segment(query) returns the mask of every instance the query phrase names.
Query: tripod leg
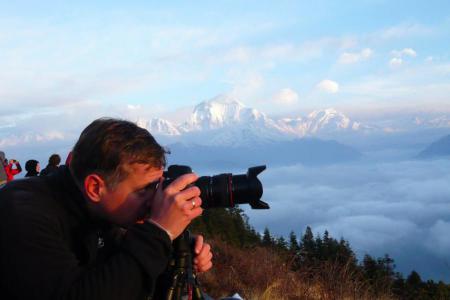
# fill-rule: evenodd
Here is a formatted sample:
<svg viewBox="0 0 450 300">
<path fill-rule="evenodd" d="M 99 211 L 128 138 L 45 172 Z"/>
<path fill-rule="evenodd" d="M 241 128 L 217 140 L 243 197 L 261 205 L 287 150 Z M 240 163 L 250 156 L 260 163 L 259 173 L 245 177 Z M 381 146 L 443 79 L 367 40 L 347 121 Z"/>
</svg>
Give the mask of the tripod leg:
<svg viewBox="0 0 450 300">
<path fill-rule="evenodd" d="M 193 300 L 204 300 L 204 298 L 199 286 L 195 285 L 193 288 Z"/>
</svg>

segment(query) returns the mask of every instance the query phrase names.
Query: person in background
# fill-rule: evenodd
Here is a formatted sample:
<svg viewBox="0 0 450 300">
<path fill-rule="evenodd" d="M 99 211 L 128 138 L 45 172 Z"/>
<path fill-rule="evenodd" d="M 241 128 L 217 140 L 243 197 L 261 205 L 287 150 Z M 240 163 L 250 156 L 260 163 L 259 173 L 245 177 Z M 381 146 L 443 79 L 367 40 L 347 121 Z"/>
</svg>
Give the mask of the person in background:
<svg viewBox="0 0 450 300">
<path fill-rule="evenodd" d="M 69 166 L 72 159 L 72 151 L 70 151 L 67 156 L 66 158 L 65 165 L 68 166 Z"/>
<path fill-rule="evenodd" d="M 2 151 L 0 151 L 0 188 L 4 186 L 5 185 L 7 181 L 7 177 L 5 169 L 4 160 L 5 162 L 5 153 Z"/>
<path fill-rule="evenodd" d="M 10 159 L 9 162 L 8 161 L 6 158 L 4 163 L 8 162 L 6 165 L 5 167 L 5 171 L 7 176 L 7 182 L 9 182 L 13 180 L 15 175 L 19 174 L 22 170 L 22 168 L 19 162 L 20 161 L 18 161 L 14 159 Z"/>
<path fill-rule="evenodd" d="M 31 159 L 32 160 L 28 160 L 25 164 L 25 169 L 27 172 L 25 176 L 26 177 L 32 177 L 37 176 L 39 175 L 40 167 L 39 163 L 37 160 Z"/>
<path fill-rule="evenodd" d="M 49 158 L 48 165 L 41 171 L 40 176 L 46 176 L 51 174 L 57 171 L 59 167 L 61 160 L 60 156 L 57 154 L 52 154 Z"/>
</svg>

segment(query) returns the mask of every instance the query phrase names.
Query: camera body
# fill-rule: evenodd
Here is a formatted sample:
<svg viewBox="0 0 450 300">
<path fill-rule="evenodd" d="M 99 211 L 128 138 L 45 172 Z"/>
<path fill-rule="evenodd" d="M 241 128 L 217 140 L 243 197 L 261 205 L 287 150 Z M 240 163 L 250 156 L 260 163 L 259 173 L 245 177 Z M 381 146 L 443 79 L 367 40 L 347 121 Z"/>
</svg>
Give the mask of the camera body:
<svg viewBox="0 0 450 300">
<path fill-rule="evenodd" d="M 270 209 L 269 205 L 260 199 L 263 193 L 263 189 L 262 184 L 256 176 L 266 169 L 266 165 L 249 168 L 246 174 L 234 175 L 230 173 L 226 173 L 210 176 L 203 176 L 198 178 L 194 185 L 198 187 L 201 191 L 202 206 L 204 209 L 217 207 L 230 208 L 238 204 L 243 204 L 247 203 L 254 209 Z M 188 166 L 182 165 L 171 165 L 164 173 L 165 181 L 162 183 L 164 188 L 174 180 L 180 176 L 185 174 L 192 173 L 192 169 Z"/>
</svg>

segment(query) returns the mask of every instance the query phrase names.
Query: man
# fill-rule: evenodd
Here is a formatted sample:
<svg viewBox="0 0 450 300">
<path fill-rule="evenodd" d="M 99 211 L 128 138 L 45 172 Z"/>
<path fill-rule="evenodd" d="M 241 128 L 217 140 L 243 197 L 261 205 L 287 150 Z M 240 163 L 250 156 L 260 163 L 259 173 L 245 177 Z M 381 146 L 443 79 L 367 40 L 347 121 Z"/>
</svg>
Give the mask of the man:
<svg viewBox="0 0 450 300">
<path fill-rule="evenodd" d="M 60 156 L 57 154 L 52 154 L 49 158 L 47 166 L 40 172 L 40 176 L 46 176 L 51 174 L 57 171 L 59 167 L 61 160 Z"/>
<path fill-rule="evenodd" d="M 53 175 L 13 181 L 0 190 L 0 282 L 2 299 L 146 299 L 157 290 L 157 279 L 165 270 L 172 251 L 171 241 L 179 235 L 193 219 L 202 213 L 199 188 L 189 185 L 197 179 L 196 174 L 185 174 L 163 189 L 161 184 L 166 152 L 147 131 L 130 122 L 112 119 L 99 119 L 90 124 L 82 133 L 72 152 L 70 167 L 62 167 Z M 200 237 L 196 239 L 194 269 L 200 273 L 212 267 L 210 246 Z"/>
</svg>

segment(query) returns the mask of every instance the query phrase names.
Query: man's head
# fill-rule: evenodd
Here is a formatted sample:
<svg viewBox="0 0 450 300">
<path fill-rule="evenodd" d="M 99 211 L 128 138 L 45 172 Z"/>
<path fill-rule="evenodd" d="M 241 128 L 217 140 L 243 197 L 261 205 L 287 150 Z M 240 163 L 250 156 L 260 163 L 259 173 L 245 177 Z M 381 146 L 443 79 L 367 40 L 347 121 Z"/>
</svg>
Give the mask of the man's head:
<svg viewBox="0 0 450 300">
<path fill-rule="evenodd" d="M 73 149 L 70 169 L 75 179 L 81 187 L 92 209 L 102 217 L 120 225 L 127 225 L 144 216 L 148 209 L 152 194 L 148 187 L 160 178 L 165 165 L 165 149 L 160 146 L 149 132 L 128 121 L 102 118 L 94 121 L 82 131 L 79 139 Z"/>
<path fill-rule="evenodd" d="M 40 170 L 40 166 L 38 161 L 33 159 L 26 161 L 25 166 L 25 170 L 30 173 L 37 172 L 37 174 Z"/>
<path fill-rule="evenodd" d="M 52 154 L 49 158 L 48 164 L 52 166 L 56 166 L 55 167 L 59 165 L 61 161 L 61 159 L 59 155 L 57 154 Z"/>
</svg>

